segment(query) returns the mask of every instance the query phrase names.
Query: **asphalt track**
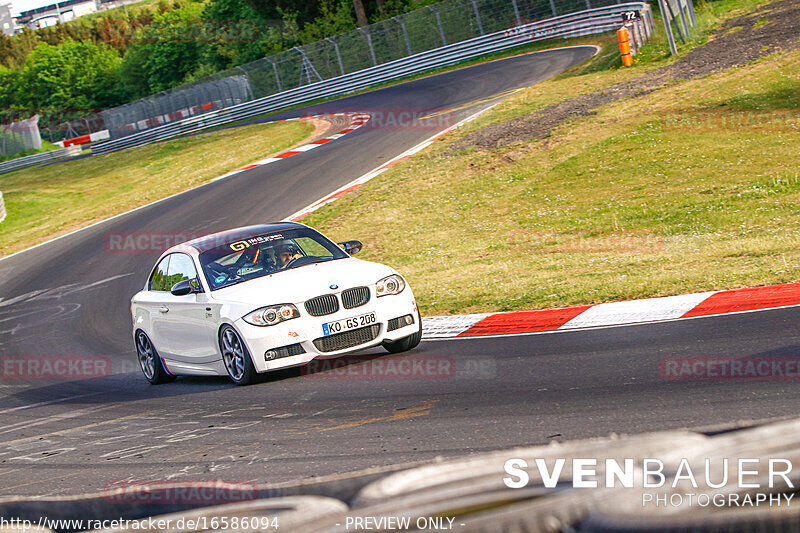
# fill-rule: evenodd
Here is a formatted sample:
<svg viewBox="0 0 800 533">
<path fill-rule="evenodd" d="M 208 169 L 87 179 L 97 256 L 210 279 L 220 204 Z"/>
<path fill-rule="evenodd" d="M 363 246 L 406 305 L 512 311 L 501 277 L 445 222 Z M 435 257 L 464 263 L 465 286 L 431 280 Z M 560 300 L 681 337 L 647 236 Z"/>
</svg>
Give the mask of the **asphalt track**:
<svg viewBox="0 0 800 533">
<path fill-rule="evenodd" d="M 390 356 L 374 349 L 339 372 L 310 373 L 299 368 L 268 376 L 263 383 L 241 389 L 223 378 L 185 378 L 157 388 L 147 384 L 139 372 L 130 335 L 129 299 L 140 287 L 159 250 L 136 254 L 119 254 L 106 248 L 108 234 L 206 232 L 283 218 L 435 133 L 432 129 L 398 127 L 372 121 L 352 134 L 302 155 L 236 175 L 15 256 L 0 262 L 0 355 L 3 359 L 63 356 L 108 358 L 115 372 L 106 378 L 64 382 L 8 378 L 0 379 L 0 496 L 73 494 L 96 491 L 121 480 L 216 480 L 276 483 L 399 463 L 425 462 L 434 458 L 561 440 L 684 427 L 691 428 L 794 415 L 800 412 L 800 400 L 795 381 L 670 381 L 661 376 L 661 362 L 668 357 L 796 356 L 800 335 L 796 327 L 800 309 L 794 308 L 654 324 L 523 336 L 424 342 L 409 354 Z M 378 113 L 409 111 L 422 115 L 455 107 L 542 80 L 592 55 L 593 49 L 577 48 L 516 57 L 420 80 L 294 112 L 285 116 L 351 111 Z M 396 378 L 387 369 L 435 360 L 437 370 L 415 378 Z M 477 111 L 483 103 L 445 117 L 452 123 Z"/>
</svg>

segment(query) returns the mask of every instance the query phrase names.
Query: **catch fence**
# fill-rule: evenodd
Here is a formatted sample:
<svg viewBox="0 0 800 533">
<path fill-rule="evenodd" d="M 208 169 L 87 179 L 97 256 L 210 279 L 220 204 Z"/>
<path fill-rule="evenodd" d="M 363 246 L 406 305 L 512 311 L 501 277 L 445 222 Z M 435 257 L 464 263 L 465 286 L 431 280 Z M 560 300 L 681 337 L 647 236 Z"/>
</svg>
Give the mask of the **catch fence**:
<svg viewBox="0 0 800 533">
<path fill-rule="evenodd" d="M 35 115 L 31 118 L 15 122 L 9 125 L 0 125 L 0 156 L 10 156 L 25 150 L 34 149 L 39 149 L 43 146 L 39 131 L 38 124 L 39 116 Z"/>
<path fill-rule="evenodd" d="M 191 116 L 212 112 L 246 102 L 361 71 L 433 50 L 501 31 L 542 21 L 578 11 L 621 4 L 622 0 L 446 0 L 374 24 L 263 58 L 151 97 L 103 111 L 102 115 L 112 140 Z"/>
</svg>

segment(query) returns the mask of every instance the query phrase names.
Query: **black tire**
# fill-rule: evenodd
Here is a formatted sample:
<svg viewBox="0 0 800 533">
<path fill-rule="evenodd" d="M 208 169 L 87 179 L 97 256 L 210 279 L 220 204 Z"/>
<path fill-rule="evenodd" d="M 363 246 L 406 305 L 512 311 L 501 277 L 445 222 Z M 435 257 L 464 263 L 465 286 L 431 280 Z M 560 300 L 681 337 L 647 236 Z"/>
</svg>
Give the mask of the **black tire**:
<svg viewBox="0 0 800 533">
<path fill-rule="evenodd" d="M 236 330 L 231 326 L 226 324 L 220 329 L 219 336 L 219 344 L 225 366 L 231 380 L 237 385 L 242 386 L 252 384 L 256 379 L 258 374 L 255 369 L 249 352 L 244 342 Z"/>
<path fill-rule="evenodd" d="M 175 380 L 176 376 L 167 373 L 164 364 L 151 341 L 145 332 L 138 330 L 135 336 L 135 341 L 139 363 L 144 376 L 151 384 L 155 385 L 170 382 Z"/>
<path fill-rule="evenodd" d="M 384 341 L 382 344 L 387 351 L 391 353 L 399 353 L 408 351 L 414 348 L 420 343 L 422 336 L 422 324 L 419 312 L 417 312 L 416 319 L 419 326 L 417 332 L 406 337 L 393 341 Z"/>
</svg>

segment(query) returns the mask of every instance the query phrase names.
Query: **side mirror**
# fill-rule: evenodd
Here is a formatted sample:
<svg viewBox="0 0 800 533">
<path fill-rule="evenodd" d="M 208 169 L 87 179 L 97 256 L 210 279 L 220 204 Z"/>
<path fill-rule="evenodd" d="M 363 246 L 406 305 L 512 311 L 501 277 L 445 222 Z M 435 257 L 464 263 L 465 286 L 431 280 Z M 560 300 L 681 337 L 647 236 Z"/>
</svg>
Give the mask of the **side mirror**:
<svg viewBox="0 0 800 533">
<path fill-rule="evenodd" d="M 360 241 L 356 240 L 352 240 L 339 243 L 338 244 L 346 253 L 350 255 L 354 255 L 358 253 L 362 249 L 363 245 Z"/>
<path fill-rule="evenodd" d="M 182 296 L 198 292 L 202 292 L 199 287 L 197 279 L 189 279 L 181 281 L 175 284 L 171 289 L 171 294 L 175 296 Z"/>
</svg>

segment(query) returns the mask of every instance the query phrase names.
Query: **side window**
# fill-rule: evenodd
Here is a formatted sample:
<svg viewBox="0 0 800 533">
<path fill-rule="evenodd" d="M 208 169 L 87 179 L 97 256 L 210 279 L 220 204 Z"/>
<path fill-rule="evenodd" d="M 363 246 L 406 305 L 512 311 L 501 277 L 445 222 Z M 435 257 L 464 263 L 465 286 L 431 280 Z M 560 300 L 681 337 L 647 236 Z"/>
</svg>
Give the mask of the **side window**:
<svg viewBox="0 0 800 533">
<path fill-rule="evenodd" d="M 332 253 L 314 239 L 307 237 L 301 237 L 294 240 L 303 250 L 306 255 L 320 257 L 332 257 Z"/>
<path fill-rule="evenodd" d="M 162 259 L 154 270 L 149 281 L 149 290 L 154 291 L 167 291 L 167 270 L 171 255 L 168 255 Z"/>
<path fill-rule="evenodd" d="M 170 290 L 177 283 L 184 280 L 197 278 L 197 273 L 193 261 L 188 255 L 181 253 L 170 254 L 171 261 L 169 262 L 166 281 L 166 290 Z"/>
</svg>

